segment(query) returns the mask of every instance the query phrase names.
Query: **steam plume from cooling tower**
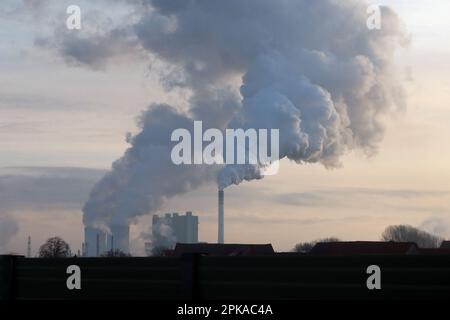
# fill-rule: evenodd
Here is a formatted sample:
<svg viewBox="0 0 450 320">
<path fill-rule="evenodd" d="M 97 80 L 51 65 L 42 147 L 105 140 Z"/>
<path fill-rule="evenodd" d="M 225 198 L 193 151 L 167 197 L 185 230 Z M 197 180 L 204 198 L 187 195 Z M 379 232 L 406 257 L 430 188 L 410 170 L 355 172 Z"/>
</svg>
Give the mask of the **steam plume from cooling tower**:
<svg viewBox="0 0 450 320">
<path fill-rule="evenodd" d="M 0 254 L 5 253 L 7 246 L 9 242 L 17 233 L 19 229 L 18 224 L 14 219 L 8 216 L 0 216 Z"/>
<path fill-rule="evenodd" d="M 84 222 L 88 225 L 125 223 L 137 216 L 154 212 L 169 198 L 196 188 L 206 182 L 216 180 L 220 189 L 243 181 L 262 178 L 259 165 L 195 166 L 174 166 L 170 160 L 170 133 L 177 128 L 192 129 L 192 120 L 202 120 L 206 127 L 231 128 L 280 129 L 280 159 L 287 158 L 298 163 L 320 163 L 327 167 L 340 166 L 340 157 L 350 149 L 359 148 L 369 153 L 375 152 L 383 134 L 383 127 L 380 117 L 403 104 L 401 88 L 397 84 L 391 62 L 395 50 L 404 39 L 397 16 L 388 8 L 382 7 L 382 30 L 369 30 L 366 26 L 367 6 L 363 1 L 307 0 L 227 0 L 149 0 L 135 5 L 136 19 L 129 19 L 127 23 L 109 32 L 82 37 L 78 35 L 59 35 L 54 46 L 69 60 L 95 67 L 133 48 L 138 52 L 146 51 L 167 66 L 161 76 L 161 80 L 167 90 L 180 88 L 189 92 L 188 109 L 181 112 L 167 105 L 152 105 L 142 115 L 139 121 L 141 132 L 129 139 L 131 145 L 122 158 L 114 163 L 110 172 L 97 184 L 84 208 Z"/>
</svg>

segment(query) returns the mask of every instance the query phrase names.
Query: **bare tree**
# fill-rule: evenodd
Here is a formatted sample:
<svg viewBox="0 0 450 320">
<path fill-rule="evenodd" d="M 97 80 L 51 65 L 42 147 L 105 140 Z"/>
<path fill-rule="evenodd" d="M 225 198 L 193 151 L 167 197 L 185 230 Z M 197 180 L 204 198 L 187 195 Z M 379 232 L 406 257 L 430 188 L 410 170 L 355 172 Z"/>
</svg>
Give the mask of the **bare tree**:
<svg viewBox="0 0 450 320">
<path fill-rule="evenodd" d="M 69 257 L 71 256 L 71 252 L 70 247 L 62 238 L 58 237 L 51 237 L 53 238 L 49 238 L 43 245 L 42 244 L 39 250 L 39 257 L 49 258 L 52 257 L 54 258 L 59 257 Z"/>
<path fill-rule="evenodd" d="M 327 237 L 329 238 L 325 238 L 312 241 L 308 242 L 304 242 L 296 244 L 293 250 L 295 252 L 304 253 L 308 253 L 317 243 L 322 242 L 337 242 L 341 241 L 337 238 L 335 237 Z"/>
<path fill-rule="evenodd" d="M 124 252 L 119 249 L 113 249 L 115 250 L 110 250 L 106 252 L 105 252 L 100 256 L 103 257 L 131 257 L 131 255 Z"/>
<path fill-rule="evenodd" d="M 444 239 L 426 232 L 411 226 L 407 225 L 395 225 L 393 226 L 389 226 L 382 232 L 381 240 L 385 241 L 404 242 L 412 242 L 416 243 L 419 247 L 426 248 L 438 248 Z"/>
</svg>

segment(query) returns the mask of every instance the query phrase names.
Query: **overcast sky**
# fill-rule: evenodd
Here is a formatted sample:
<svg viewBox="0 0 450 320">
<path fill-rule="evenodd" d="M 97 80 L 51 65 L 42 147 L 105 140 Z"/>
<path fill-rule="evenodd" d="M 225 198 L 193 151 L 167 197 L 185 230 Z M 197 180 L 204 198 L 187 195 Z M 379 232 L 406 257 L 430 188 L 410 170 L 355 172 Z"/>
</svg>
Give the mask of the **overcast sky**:
<svg viewBox="0 0 450 320">
<path fill-rule="evenodd" d="M 93 185 L 110 167 L 112 162 L 121 156 L 127 147 L 125 139 L 127 132 L 136 132 L 136 116 L 152 102 L 182 103 L 183 98 L 177 92 L 167 93 L 158 81 L 158 61 L 149 61 L 148 57 L 123 57 L 107 67 L 94 70 L 69 63 L 49 49 L 36 45 L 36 40 L 52 34 L 58 15 L 47 15 L 44 6 L 50 6 L 57 13 L 54 3 L 63 9 L 66 1 L 23 1 L 5 0 L 0 3 L 0 231 L 3 224 L 14 231 L 7 243 L 0 235 L 0 250 L 26 253 L 26 236 L 32 236 L 34 253 L 46 238 L 57 234 L 68 240 L 74 252 L 82 246 L 82 207 Z M 373 3 L 386 3 L 399 14 L 410 36 L 410 45 L 397 53 L 396 60 L 407 95 L 407 110 L 386 119 L 387 129 L 377 154 L 369 158 L 356 151 L 342 158 L 343 168 L 328 170 L 318 165 L 297 165 L 282 160 L 280 174 L 260 180 L 226 189 L 226 242 L 272 243 L 277 250 L 289 250 L 298 242 L 322 237 L 335 236 L 344 240 L 377 240 L 385 226 L 402 223 L 421 227 L 450 238 L 450 52 L 450 2 L 446 0 L 386 0 Z M 200 216 L 199 235 L 202 241 L 216 241 L 216 188 L 207 186 L 167 202 L 159 213 L 192 211 Z M 126 17 L 127 7 L 118 1 L 112 6 L 101 0 L 92 5 L 84 1 L 70 1 L 70 5 L 80 3 L 87 14 L 98 14 L 102 19 L 99 24 L 111 25 Z M 150 217 L 142 217 L 131 227 L 134 238 L 149 227 Z M 142 246 L 138 241 L 132 241 L 133 248 L 137 254 Z M 60 16 L 64 24 L 66 16 L 63 10 Z"/>
</svg>

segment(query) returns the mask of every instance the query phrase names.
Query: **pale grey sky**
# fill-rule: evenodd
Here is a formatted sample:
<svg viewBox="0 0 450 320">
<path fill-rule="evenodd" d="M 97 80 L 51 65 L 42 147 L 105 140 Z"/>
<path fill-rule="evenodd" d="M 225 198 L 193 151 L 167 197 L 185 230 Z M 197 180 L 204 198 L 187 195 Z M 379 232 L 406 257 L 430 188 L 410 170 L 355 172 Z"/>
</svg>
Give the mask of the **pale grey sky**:
<svg viewBox="0 0 450 320">
<path fill-rule="evenodd" d="M 92 185 L 126 149 L 125 134 L 137 130 L 135 119 L 146 106 L 153 102 L 183 103 L 184 97 L 176 92 L 166 93 L 158 81 L 159 63 L 150 57 L 125 58 L 103 69 L 96 70 L 70 65 L 50 50 L 35 46 L 34 39 L 51 34 L 55 23 L 65 23 L 65 14 L 48 15 L 38 8 L 47 5 L 54 7 L 55 1 L 36 1 L 34 6 L 19 7 L 22 1 L 6 0 L 0 6 L 0 141 L 0 216 L 14 219 L 18 225 L 18 232 L 2 250 L 25 253 L 27 235 L 32 235 L 34 252 L 47 237 L 60 235 L 67 239 L 75 250 L 82 246 L 82 206 Z M 450 225 L 450 100 L 450 18 L 450 2 L 445 0 L 386 0 L 370 2 L 388 4 L 398 13 L 410 35 L 411 44 L 397 53 L 396 62 L 407 92 L 408 109 L 386 120 L 387 130 L 378 154 L 370 158 L 356 151 L 344 157 L 342 168 L 329 171 L 318 165 L 296 165 L 283 160 L 279 175 L 226 189 L 226 241 L 231 242 L 272 243 L 277 250 L 289 250 L 296 242 L 330 236 L 351 240 L 376 240 L 386 225 L 402 223 L 408 224 L 433 228 L 433 221 L 440 225 Z M 169 201 L 161 211 L 193 211 L 200 216 L 200 237 L 202 241 L 216 241 L 216 207 L 215 188 L 208 186 Z M 127 17 L 127 6 L 109 6 L 100 0 L 88 5 L 86 1 L 69 1 L 82 3 L 90 14 L 100 14 L 100 23 L 109 26 Z M 132 226 L 132 233 L 135 238 L 150 225 L 150 217 L 143 217 Z M 450 237 L 449 227 L 438 229 L 442 236 Z M 75 171 L 67 167 L 94 169 Z M 134 243 L 136 252 L 140 252 L 140 243 Z M 58 6 L 64 8 L 65 1 L 58 1 Z"/>
</svg>

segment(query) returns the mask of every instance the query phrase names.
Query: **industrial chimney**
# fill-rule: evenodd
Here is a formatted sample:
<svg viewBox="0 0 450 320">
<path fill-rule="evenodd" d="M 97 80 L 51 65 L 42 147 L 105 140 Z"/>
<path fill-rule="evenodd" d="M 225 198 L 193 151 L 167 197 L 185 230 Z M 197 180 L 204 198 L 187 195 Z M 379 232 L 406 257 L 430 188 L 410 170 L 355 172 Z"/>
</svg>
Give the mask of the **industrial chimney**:
<svg viewBox="0 0 450 320">
<path fill-rule="evenodd" d="M 224 241 L 224 191 L 219 189 L 218 194 L 218 243 L 223 245 Z"/>
<path fill-rule="evenodd" d="M 97 233 L 96 238 L 96 255 L 97 257 L 100 256 L 100 234 Z"/>
</svg>

